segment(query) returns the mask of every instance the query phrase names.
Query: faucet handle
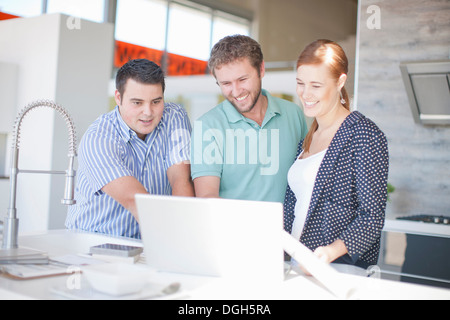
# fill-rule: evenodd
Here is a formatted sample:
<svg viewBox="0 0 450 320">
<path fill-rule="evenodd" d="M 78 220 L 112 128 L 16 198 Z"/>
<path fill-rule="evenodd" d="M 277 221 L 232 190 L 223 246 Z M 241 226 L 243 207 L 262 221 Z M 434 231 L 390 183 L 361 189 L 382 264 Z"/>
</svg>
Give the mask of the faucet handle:
<svg viewBox="0 0 450 320">
<path fill-rule="evenodd" d="M 65 205 L 72 205 L 76 204 L 76 200 L 74 198 L 74 193 L 75 177 L 76 173 L 75 170 L 74 170 L 70 168 L 70 169 L 66 171 L 66 177 L 65 188 L 64 199 L 61 200 L 61 203 Z"/>
</svg>

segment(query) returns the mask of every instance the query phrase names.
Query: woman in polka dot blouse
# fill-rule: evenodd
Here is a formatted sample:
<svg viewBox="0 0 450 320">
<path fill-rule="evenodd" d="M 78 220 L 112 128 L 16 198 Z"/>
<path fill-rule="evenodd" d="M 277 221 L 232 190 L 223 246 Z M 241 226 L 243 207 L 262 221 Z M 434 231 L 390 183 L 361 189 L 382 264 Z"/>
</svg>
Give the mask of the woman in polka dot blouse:
<svg viewBox="0 0 450 320">
<path fill-rule="evenodd" d="M 350 112 L 350 102 L 344 86 L 347 79 L 348 63 L 345 53 L 339 45 L 329 40 L 317 40 L 306 47 L 299 58 L 297 66 L 297 93 L 304 107 L 305 115 L 315 119 L 306 138 L 300 142 L 296 159 L 288 174 L 288 186 L 284 206 L 284 221 L 285 229 L 322 259 L 328 262 L 345 263 L 366 268 L 377 263 L 379 254 L 381 232 L 384 225 L 387 196 L 387 183 L 389 159 L 386 137 L 373 122 L 357 111 Z"/>
</svg>

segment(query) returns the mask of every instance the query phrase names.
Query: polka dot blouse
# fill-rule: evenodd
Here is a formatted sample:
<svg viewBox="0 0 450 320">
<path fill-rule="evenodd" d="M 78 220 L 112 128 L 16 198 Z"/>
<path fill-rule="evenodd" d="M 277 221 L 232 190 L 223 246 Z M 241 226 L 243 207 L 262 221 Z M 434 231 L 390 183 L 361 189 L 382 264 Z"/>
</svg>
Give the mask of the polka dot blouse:
<svg viewBox="0 0 450 320">
<path fill-rule="evenodd" d="M 384 225 L 387 196 L 387 182 L 389 161 L 387 141 L 385 136 L 373 122 L 355 110 L 346 119 L 338 130 L 329 147 L 318 171 L 304 228 L 300 241 L 311 250 L 328 245 L 339 239 L 344 242 L 349 253 L 335 261 L 365 267 L 376 264 L 379 256 L 381 232 Z M 287 232 L 291 232 L 294 219 L 296 199 L 295 195 L 288 185 L 284 205 L 284 227 Z M 302 151 L 302 141 L 299 145 L 297 158 Z"/>
</svg>

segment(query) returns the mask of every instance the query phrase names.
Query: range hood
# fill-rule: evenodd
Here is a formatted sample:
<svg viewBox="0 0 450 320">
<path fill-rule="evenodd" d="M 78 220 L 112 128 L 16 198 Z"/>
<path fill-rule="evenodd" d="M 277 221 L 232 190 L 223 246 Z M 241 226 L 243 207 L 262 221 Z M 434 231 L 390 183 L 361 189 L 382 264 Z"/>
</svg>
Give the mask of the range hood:
<svg viewBox="0 0 450 320">
<path fill-rule="evenodd" d="M 400 67 L 401 73 L 408 97 L 411 109 L 415 122 L 425 125 L 450 125 L 450 60 L 440 60 L 438 61 L 408 62 L 401 62 Z"/>
</svg>

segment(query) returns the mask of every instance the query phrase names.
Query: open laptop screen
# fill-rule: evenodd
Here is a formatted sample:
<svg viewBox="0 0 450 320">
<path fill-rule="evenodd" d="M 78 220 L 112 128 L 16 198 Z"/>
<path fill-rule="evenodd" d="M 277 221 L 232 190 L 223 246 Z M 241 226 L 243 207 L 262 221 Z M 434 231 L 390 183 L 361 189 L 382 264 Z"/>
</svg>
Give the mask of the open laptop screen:
<svg viewBox="0 0 450 320">
<path fill-rule="evenodd" d="M 261 202 L 237 200 L 191 198 L 147 195 L 136 195 L 136 200 L 145 255 L 147 263 L 160 271 L 222 277 L 237 279 L 263 279 L 267 281 L 282 281 L 284 276 L 283 272 L 284 256 L 281 240 L 281 232 L 283 228 L 283 209 L 281 203 Z"/>
</svg>

